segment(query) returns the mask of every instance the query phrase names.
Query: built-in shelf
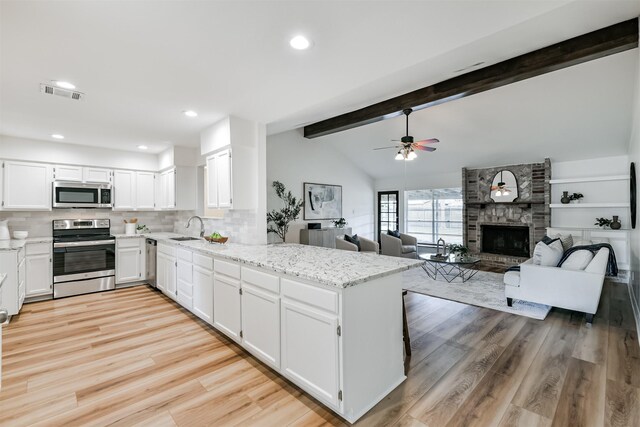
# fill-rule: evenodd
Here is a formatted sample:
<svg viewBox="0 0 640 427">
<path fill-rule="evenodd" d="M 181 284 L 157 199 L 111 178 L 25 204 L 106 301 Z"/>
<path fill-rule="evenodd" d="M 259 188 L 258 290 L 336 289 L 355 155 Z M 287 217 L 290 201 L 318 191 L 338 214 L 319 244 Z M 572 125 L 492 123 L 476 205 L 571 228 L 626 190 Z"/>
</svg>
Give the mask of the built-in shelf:
<svg viewBox="0 0 640 427">
<path fill-rule="evenodd" d="M 609 208 L 626 208 L 630 207 L 630 203 L 570 203 L 568 204 L 549 204 L 550 208 Z"/>
<path fill-rule="evenodd" d="M 553 229 L 572 230 L 584 231 L 595 232 L 603 231 L 610 232 L 628 232 L 631 230 L 627 229 L 621 229 L 615 230 L 608 228 L 592 228 L 588 227 L 556 226 L 551 226 L 547 228 L 549 228 Z"/>
<path fill-rule="evenodd" d="M 488 205 L 525 205 L 529 206 L 533 204 L 544 204 L 544 202 L 521 201 L 515 201 L 513 202 L 465 202 L 466 205 L 474 206 L 475 205 L 485 206 Z"/>
<path fill-rule="evenodd" d="M 630 180 L 629 175 L 612 175 L 608 176 L 586 177 L 573 178 L 557 179 L 551 179 L 549 184 L 562 184 L 573 183 L 592 182 L 613 181 Z"/>
</svg>

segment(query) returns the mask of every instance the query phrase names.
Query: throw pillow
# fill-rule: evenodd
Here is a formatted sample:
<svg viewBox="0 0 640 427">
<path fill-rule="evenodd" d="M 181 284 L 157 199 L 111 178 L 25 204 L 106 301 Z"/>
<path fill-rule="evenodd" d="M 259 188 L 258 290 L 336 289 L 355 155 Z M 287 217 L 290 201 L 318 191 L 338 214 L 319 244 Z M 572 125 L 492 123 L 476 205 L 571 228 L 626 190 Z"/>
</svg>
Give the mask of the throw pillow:
<svg viewBox="0 0 640 427">
<path fill-rule="evenodd" d="M 548 245 L 557 240 L 559 239 L 557 238 L 552 238 L 546 235 L 540 240 L 547 245 Z"/>
<path fill-rule="evenodd" d="M 400 238 L 400 232 L 397 230 L 388 230 L 387 233 L 389 235 L 398 238 Z"/>
<path fill-rule="evenodd" d="M 581 249 L 574 252 L 564 261 L 560 267 L 563 269 L 572 270 L 584 270 L 589 264 L 592 260 L 594 256 L 592 252 L 585 249 Z"/>
<path fill-rule="evenodd" d="M 537 265 L 546 266 L 556 266 L 562 257 L 563 253 L 562 245 L 560 240 L 555 240 L 548 245 L 541 241 L 536 246 L 534 250 L 533 257 L 533 264 Z"/>
<path fill-rule="evenodd" d="M 563 250 L 566 251 L 573 246 L 573 236 L 570 234 L 566 235 L 558 234 L 557 234 L 553 237 L 560 239 L 561 242 L 563 247 Z"/>
<path fill-rule="evenodd" d="M 344 237 L 345 241 L 349 242 L 356 245 L 358 249 L 358 251 L 361 251 L 361 243 L 357 235 L 357 234 L 350 236 L 345 234 Z"/>
</svg>

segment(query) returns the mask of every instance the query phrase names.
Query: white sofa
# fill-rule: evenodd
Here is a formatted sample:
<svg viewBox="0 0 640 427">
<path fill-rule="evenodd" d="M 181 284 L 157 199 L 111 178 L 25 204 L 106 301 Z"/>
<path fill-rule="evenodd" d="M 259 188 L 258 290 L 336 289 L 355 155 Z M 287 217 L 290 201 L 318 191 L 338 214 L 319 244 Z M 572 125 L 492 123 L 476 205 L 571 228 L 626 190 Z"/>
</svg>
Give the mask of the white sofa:
<svg viewBox="0 0 640 427">
<path fill-rule="evenodd" d="M 587 323 L 592 323 L 593 317 L 597 310 L 605 276 L 609 254 L 609 249 L 601 248 L 584 270 L 570 270 L 557 267 L 534 265 L 531 258 L 520 265 L 520 272 L 512 271 L 505 273 L 504 279 L 507 304 L 511 307 L 513 299 L 528 301 L 576 311 L 585 312 Z"/>
</svg>

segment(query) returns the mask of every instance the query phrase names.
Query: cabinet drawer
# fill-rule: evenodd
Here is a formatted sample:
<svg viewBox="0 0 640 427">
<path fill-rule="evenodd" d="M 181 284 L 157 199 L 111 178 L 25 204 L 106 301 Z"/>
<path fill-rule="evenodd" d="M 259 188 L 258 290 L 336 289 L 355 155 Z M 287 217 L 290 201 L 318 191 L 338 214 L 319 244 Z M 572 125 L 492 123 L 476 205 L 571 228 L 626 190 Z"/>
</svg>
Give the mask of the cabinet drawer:
<svg viewBox="0 0 640 427">
<path fill-rule="evenodd" d="M 174 258 L 176 257 L 176 248 L 172 246 L 165 244 L 158 244 L 157 249 L 157 253 L 162 253 Z"/>
<path fill-rule="evenodd" d="M 239 264 L 229 262 L 225 261 L 215 260 L 214 265 L 214 271 L 219 274 L 225 275 L 240 280 L 240 268 Z"/>
<path fill-rule="evenodd" d="M 179 248 L 177 251 L 177 257 L 178 259 L 186 261 L 190 263 L 192 262 L 193 253 L 191 251 L 184 249 Z"/>
<path fill-rule="evenodd" d="M 120 248 L 124 248 L 139 247 L 140 245 L 140 238 L 121 238 L 117 239 L 117 247 Z"/>
<path fill-rule="evenodd" d="M 241 274 L 242 272 L 242 281 L 257 287 L 268 291 L 277 294 L 279 294 L 280 289 L 279 284 L 279 277 L 274 275 L 255 270 L 247 267 L 242 267 Z"/>
<path fill-rule="evenodd" d="M 214 261 L 213 258 L 195 253 L 193 255 L 193 264 L 208 270 L 211 271 L 213 270 Z"/>
<path fill-rule="evenodd" d="M 30 255 L 49 254 L 53 246 L 49 243 L 33 243 L 31 244 L 27 244 L 26 247 L 26 256 Z"/>
<path fill-rule="evenodd" d="M 281 281 L 281 291 L 283 296 L 306 304 L 315 307 L 334 313 L 338 313 L 338 293 L 336 292 L 306 284 L 283 278 Z"/>
</svg>

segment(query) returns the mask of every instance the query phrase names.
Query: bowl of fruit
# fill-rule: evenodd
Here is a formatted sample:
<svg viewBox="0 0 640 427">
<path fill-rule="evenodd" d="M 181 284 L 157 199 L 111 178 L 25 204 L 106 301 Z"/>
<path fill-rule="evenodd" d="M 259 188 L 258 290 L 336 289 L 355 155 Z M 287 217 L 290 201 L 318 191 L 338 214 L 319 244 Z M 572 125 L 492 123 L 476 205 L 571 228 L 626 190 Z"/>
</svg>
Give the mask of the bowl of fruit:
<svg viewBox="0 0 640 427">
<path fill-rule="evenodd" d="M 204 239 L 211 243 L 216 243 L 223 244 L 227 242 L 228 241 L 228 237 L 224 237 L 220 234 L 218 232 L 214 232 L 209 236 L 205 236 Z"/>
</svg>

